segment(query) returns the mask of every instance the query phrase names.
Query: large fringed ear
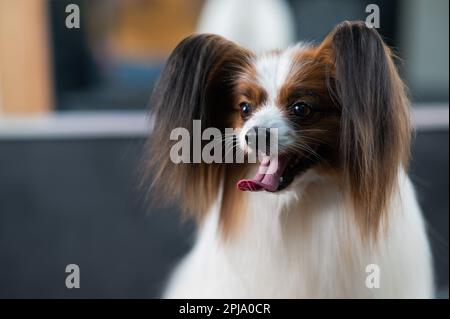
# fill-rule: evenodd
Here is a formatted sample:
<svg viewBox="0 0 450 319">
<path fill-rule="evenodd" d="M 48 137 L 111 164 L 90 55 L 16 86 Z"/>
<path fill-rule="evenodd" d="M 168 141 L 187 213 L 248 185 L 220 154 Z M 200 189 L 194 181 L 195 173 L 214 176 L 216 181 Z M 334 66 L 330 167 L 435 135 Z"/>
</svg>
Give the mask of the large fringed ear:
<svg viewBox="0 0 450 319">
<path fill-rule="evenodd" d="M 148 147 L 148 160 L 145 165 L 145 170 L 150 173 L 146 183 L 156 190 L 152 192 L 157 194 L 157 200 L 170 203 L 181 202 L 184 209 L 199 217 L 208 209 L 217 197 L 223 172 L 222 164 L 193 163 L 196 156 L 201 154 L 193 154 L 193 120 L 200 120 L 202 129 L 213 127 L 222 129 L 229 125 L 227 121 L 232 105 L 232 92 L 236 76 L 250 67 L 251 53 L 236 44 L 217 35 L 208 34 L 192 35 L 185 39 L 174 49 L 167 62 L 157 85 L 154 90 L 150 105 L 154 123 Z M 184 128 L 190 133 L 190 153 L 188 157 L 191 163 L 172 163 L 170 156 L 170 150 L 176 141 L 170 140 L 171 132 L 176 128 Z"/>
<path fill-rule="evenodd" d="M 342 110 L 340 128 L 340 143 L 339 148 L 341 165 L 351 192 L 358 220 L 362 227 L 362 234 L 371 234 L 376 236 L 386 213 L 393 193 L 396 187 L 399 169 L 406 168 L 409 156 L 410 134 L 409 103 L 405 93 L 405 89 L 393 61 L 393 55 L 376 30 L 368 27 L 362 22 L 342 22 L 330 33 L 319 48 L 330 64 L 329 75 L 330 92 Z"/>
</svg>

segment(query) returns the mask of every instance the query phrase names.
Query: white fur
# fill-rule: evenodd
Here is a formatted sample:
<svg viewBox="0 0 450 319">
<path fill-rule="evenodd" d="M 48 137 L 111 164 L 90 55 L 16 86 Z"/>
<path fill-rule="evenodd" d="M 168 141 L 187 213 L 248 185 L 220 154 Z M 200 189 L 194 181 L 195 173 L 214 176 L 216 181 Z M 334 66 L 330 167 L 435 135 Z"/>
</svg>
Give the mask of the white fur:
<svg viewBox="0 0 450 319">
<path fill-rule="evenodd" d="M 255 62 L 255 66 L 257 74 L 257 79 L 260 85 L 264 88 L 268 95 L 268 99 L 267 104 L 273 104 L 280 88 L 286 80 L 292 67 L 292 55 L 300 50 L 300 44 L 284 51 L 280 54 L 272 53 L 261 55 Z"/>
<path fill-rule="evenodd" d="M 242 129 L 239 133 L 238 137 L 239 145 L 242 150 L 248 150 L 250 154 L 251 150 L 247 148 L 245 140 L 245 134 L 254 127 L 268 128 L 275 129 L 277 135 L 276 139 L 279 149 L 282 149 L 286 147 L 294 141 L 293 131 L 286 121 L 280 109 L 274 106 L 264 106 L 255 112 L 250 119 L 246 121 Z"/>
<path fill-rule="evenodd" d="M 332 181 L 319 176 L 311 169 L 279 195 L 263 192 L 249 194 L 249 205 L 247 210 L 242 212 L 243 222 L 231 240 L 226 242 L 222 240 L 218 227 L 218 205 L 212 208 L 205 222 L 201 227 L 194 247 L 177 268 L 164 294 L 165 298 L 429 298 L 433 296 L 433 285 L 431 256 L 423 221 L 410 180 L 402 171 L 398 179 L 399 187 L 389 209 L 389 226 L 382 235 L 376 247 L 370 248 L 361 242 L 351 206 L 345 195 Z M 371 289 L 365 286 L 368 264 L 377 264 L 380 269 L 380 287 Z"/>
</svg>

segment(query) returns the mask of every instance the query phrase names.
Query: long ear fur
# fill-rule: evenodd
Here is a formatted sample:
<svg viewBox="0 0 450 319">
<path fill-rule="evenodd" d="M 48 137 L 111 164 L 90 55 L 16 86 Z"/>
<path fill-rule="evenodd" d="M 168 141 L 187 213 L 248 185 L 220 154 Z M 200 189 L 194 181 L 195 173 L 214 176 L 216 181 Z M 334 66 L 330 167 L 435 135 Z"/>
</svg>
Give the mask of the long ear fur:
<svg viewBox="0 0 450 319">
<path fill-rule="evenodd" d="M 337 26 L 323 42 L 321 49 L 328 54 L 332 66 L 330 70 L 330 85 L 336 99 L 342 110 L 340 130 L 340 158 L 346 181 L 351 192 L 358 220 L 362 227 L 362 234 L 376 235 L 380 226 L 384 219 L 392 195 L 395 190 L 399 169 L 406 168 L 409 156 L 410 140 L 409 106 L 404 87 L 393 62 L 391 52 L 375 29 L 367 28 L 363 22 L 343 22 Z"/>
<path fill-rule="evenodd" d="M 237 45 L 217 35 L 203 34 L 191 36 L 185 39 L 174 49 L 167 62 L 158 84 L 155 89 L 151 101 L 151 108 L 154 119 L 154 125 L 148 148 L 149 152 L 148 157 L 150 162 L 145 166 L 150 166 L 152 187 L 157 189 L 158 201 L 163 201 L 171 203 L 181 201 L 185 210 L 200 218 L 217 197 L 223 172 L 223 166 L 219 164 L 189 163 L 173 164 L 169 158 L 170 149 L 174 143 L 169 137 L 171 132 L 174 128 L 180 127 L 188 129 L 190 133 L 192 146 L 193 131 L 193 120 L 200 120 L 203 129 L 209 127 L 215 127 L 221 129 L 229 126 L 227 120 L 232 104 L 233 81 L 237 73 L 250 67 L 251 54 Z"/>
</svg>

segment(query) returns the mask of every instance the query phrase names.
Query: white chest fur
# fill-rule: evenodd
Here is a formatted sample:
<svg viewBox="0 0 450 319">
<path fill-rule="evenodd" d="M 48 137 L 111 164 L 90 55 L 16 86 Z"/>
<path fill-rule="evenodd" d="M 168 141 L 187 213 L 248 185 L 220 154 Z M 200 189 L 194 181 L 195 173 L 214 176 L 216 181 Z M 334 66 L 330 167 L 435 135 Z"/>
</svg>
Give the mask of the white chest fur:
<svg viewBox="0 0 450 319">
<path fill-rule="evenodd" d="M 250 193 L 248 207 L 242 214 L 242 223 L 234 236 L 226 242 L 222 240 L 218 227 L 218 210 L 214 207 L 199 231 L 194 248 L 176 269 L 165 292 L 166 298 L 407 298 L 411 297 L 422 298 L 432 297 L 433 290 L 430 252 L 422 218 L 410 180 L 402 173 L 399 179 L 399 189 L 391 204 L 387 231 L 382 233 L 376 247 L 369 247 L 361 241 L 351 206 L 340 189 L 328 180 L 319 177 L 312 172 L 307 172 L 303 177 L 282 194 Z M 379 288 L 371 288 L 366 286 L 366 267 L 373 263 L 379 267 Z"/>
</svg>

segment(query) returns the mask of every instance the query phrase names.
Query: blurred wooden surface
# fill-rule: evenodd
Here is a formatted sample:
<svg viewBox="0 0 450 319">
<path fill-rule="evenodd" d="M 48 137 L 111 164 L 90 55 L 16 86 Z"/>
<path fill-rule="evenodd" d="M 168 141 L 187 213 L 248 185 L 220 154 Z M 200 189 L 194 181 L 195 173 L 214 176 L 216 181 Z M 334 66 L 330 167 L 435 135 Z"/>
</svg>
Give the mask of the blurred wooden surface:
<svg viewBox="0 0 450 319">
<path fill-rule="evenodd" d="M 0 0 L 0 114 L 5 113 L 39 113 L 51 109 L 52 105 L 51 73 L 47 24 L 46 0 Z"/>
<path fill-rule="evenodd" d="M 108 26 L 110 44 L 116 55 L 123 57 L 135 59 L 142 59 L 166 57 L 183 38 L 195 32 L 198 19 L 204 0 L 126 0 L 118 3 L 118 7 L 111 22 L 112 25 Z M 106 6 L 107 2 L 103 4 Z"/>
</svg>

